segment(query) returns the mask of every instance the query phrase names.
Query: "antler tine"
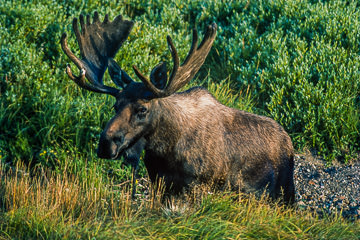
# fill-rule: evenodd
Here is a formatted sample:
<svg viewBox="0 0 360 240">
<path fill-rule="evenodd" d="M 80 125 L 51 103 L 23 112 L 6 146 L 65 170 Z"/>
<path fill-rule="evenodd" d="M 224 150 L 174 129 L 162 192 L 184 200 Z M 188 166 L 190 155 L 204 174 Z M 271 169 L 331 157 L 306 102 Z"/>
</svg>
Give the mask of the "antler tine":
<svg viewBox="0 0 360 240">
<path fill-rule="evenodd" d="M 204 38 L 199 47 L 198 46 L 198 34 L 196 29 L 193 30 L 193 37 L 191 47 L 187 56 L 185 60 L 180 67 L 178 54 L 170 36 L 167 36 L 167 41 L 169 49 L 171 53 L 172 57 L 174 63 L 172 72 L 167 85 L 164 89 L 159 89 L 146 77 L 134 66 L 133 67 L 136 74 L 149 90 L 150 90 L 158 97 L 164 97 L 168 96 L 172 94 L 187 84 L 194 76 L 198 71 L 203 64 L 210 50 L 215 38 L 217 26 L 214 22 L 213 24 L 209 25 L 205 34 Z"/>
<path fill-rule="evenodd" d="M 186 62 L 188 62 L 190 58 L 193 54 L 197 47 L 198 41 L 198 33 L 196 29 L 194 27 L 193 31 L 193 35 L 191 48 L 183 64 L 183 65 L 188 63 Z"/>
<path fill-rule="evenodd" d="M 81 14 L 79 18 L 80 22 L 81 29 L 81 33 L 84 34 L 86 33 L 86 26 L 84 22 L 84 16 Z M 75 17 L 74 20 L 76 19 Z"/>
<path fill-rule="evenodd" d="M 170 86 L 171 85 L 174 78 L 177 73 L 178 70 L 180 65 L 180 62 L 177 51 L 174 45 L 170 36 L 167 36 L 167 42 L 169 49 L 171 53 L 174 64 L 173 65 L 173 69 L 169 79 L 168 85 L 166 86 Z M 168 87 L 164 88 L 167 89 L 167 88 Z"/>
<path fill-rule="evenodd" d="M 107 13 L 104 18 L 103 24 L 104 23 L 105 24 L 109 23 L 109 17 Z"/>
<path fill-rule="evenodd" d="M 94 14 L 93 19 L 93 23 L 99 23 L 100 22 L 99 15 L 97 11 L 95 11 Z"/>
<path fill-rule="evenodd" d="M 161 97 L 165 96 L 164 93 L 165 92 L 161 89 L 156 88 L 147 77 L 142 74 L 134 64 L 133 67 L 135 73 L 148 89 L 156 95 L 156 96 Z"/>
<path fill-rule="evenodd" d="M 85 69 L 81 69 L 81 75 L 79 76 L 74 76 L 72 73 L 71 69 L 70 64 L 67 64 L 66 71 L 67 75 L 77 84 L 81 87 L 87 90 L 94 91 L 96 92 L 97 90 L 90 85 L 86 83 L 85 79 L 85 75 L 86 73 Z"/>
<path fill-rule="evenodd" d="M 64 32 L 61 38 L 61 45 L 62 49 L 64 52 L 70 59 L 79 69 L 83 69 L 83 65 L 80 59 L 77 58 L 72 52 L 69 48 L 67 42 L 67 34 L 65 33 Z"/>
<path fill-rule="evenodd" d="M 90 21 L 91 20 L 90 15 L 87 15 L 86 18 L 86 25 L 89 26 L 91 24 Z"/>
<path fill-rule="evenodd" d="M 75 34 L 79 46 L 82 46 L 81 36 L 79 28 L 78 19 L 76 18 L 74 18 L 72 24 L 73 30 Z M 83 55 L 82 50 L 82 48 L 80 48 L 80 54 Z M 66 37 L 66 33 L 65 32 L 63 35 L 65 34 L 65 38 Z"/>
</svg>

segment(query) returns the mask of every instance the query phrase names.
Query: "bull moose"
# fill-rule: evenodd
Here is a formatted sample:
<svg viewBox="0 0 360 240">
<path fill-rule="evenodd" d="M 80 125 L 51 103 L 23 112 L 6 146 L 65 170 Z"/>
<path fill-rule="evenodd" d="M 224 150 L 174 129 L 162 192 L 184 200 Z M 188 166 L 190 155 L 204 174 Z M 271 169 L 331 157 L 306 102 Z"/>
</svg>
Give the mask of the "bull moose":
<svg viewBox="0 0 360 240">
<path fill-rule="evenodd" d="M 171 194 L 180 193 L 198 184 L 212 184 L 221 187 L 230 186 L 231 190 L 249 193 L 267 190 L 270 196 L 275 199 L 279 198 L 288 203 L 294 200 L 294 183 L 293 179 L 294 159 L 294 152 L 291 139 L 284 129 L 276 122 L 270 118 L 227 107 L 219 102 L 203 87 L 195 87 L 183 92 L 177 92 L 191 80 L 203 64 L 215 39 L 217 27 L 215 23 L 208 26 L 202 41 L 199 46 L 197 30 L 193 30 L 192 42 L 189 53 L 181 65 L 176 49 L 171 38 L 167 36 L 167 42 L 173 61 L 172 71 L 168 80 L 166 63 L 162 62 L 153 68 L 148 79 L 138 68 L 133 66 L 134 71 L 141 82 L 134 81 L 114 60 L 115 55 L 129 35 L 134 23 L 119 16 L 110 22 L 107 14 L 103 22 L 99 21 L 99 14 L 95 11 L 92 22 L 90 16 L 80 15 L 80 31 L 77 17 L 73 21 L 73 27 L 80 50 L 81 59 L 75 56 L 68 47 L 66 33 L 62 34 L 61 43 L 63 51 L 80 70 L 80 76 L 72 75 L 70 64 L 66 68 L 67 75 L 82 88 L 95 92 L 109 94 L 117 98 L 114 107 L 116 114 L 107 124 L 100 137 L 97 153 L 100 158 L 113 159 L 135 156 L 135 166 L 140 152 L 145 150 L 144 162 L 150 178 L 154 184 L 159 177 L 163 179 L 167 191 Z M 103 84 L 103 76 L 107 68 L 112 80 L 120 89 Z"/>
</svg>

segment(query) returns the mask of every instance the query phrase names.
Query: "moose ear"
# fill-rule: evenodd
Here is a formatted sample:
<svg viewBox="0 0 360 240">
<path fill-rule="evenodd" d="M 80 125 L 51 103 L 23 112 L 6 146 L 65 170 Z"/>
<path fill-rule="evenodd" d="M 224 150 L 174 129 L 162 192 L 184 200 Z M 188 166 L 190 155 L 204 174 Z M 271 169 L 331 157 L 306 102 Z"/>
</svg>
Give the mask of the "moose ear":
<svg viewBox="0 0 360 240">
<path fill-rule="evenodd" d="M 132 82 L 134 82 L 128 74 L 120 68 L 118 64 L 111 58 L 109 58 L 108 63 L 108 68 L 109 74 L 114 83 L 118 86 L 122 88 L 126 88 L 125 87 Z"/>
<path fill-rule="evenodd" d="M 150 75 L 150 81 L 159 89 L 164 89 L 166 85 L 167 81 L 167 71 L 166 62 L 162 62 L 153 68 Z"/>
</svg>

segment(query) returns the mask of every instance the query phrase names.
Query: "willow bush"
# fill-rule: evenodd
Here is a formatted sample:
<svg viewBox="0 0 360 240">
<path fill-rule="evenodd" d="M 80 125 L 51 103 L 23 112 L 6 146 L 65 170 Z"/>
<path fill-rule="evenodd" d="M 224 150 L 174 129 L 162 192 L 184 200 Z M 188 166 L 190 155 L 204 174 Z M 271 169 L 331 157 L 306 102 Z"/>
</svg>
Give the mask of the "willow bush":
<svg viewBox="0 0 360 240">
<path fill-rule="evenodd" d="M 69 44 L 75 53 L 79 53 L 71 26 L 72 18 L 84 14 L 92 14 L 96 9 L 102 17 L 108 12 L 111 19 L 120 14 L 129 19 L 134 19 L 136 23 L 130 36 L 115 58 L 124 70 L 136 79 L 131 69 L 134 64 L 147 73 L 160 61 L 169 61 L 171 70 L 171 57 L 166 45 L 166 35 L 171 35 L 183 60 L 191 44 L 191 28 L 197 28 L 201 35 L 208 24 L 215 21 L 218 25 L 218 34 L 212 50 L 203 67 L 191 85 L 200 84 L 208 88 L 223 102 L 232 106 L 272 117 L 286 128 L 290 134 L 297 149 L 310 148 L 327 158 L 329 162 L 336 157 L 347 160 L 360 150 L 360 130 L 359 31 L 359 3 L 355 1 L 306 1 L 294 0 L 254 1 L 201 1 L 197 0 L 113 1 L 23 1 L 5 0 L 0 7 L 0 133 L 0 161 L 12 163 L 16 160 L 57 167 L 69 153 L 78 156 L 73 162 L 79 164 L 95 157 L 94 151 L 102 128 L 113 114 L 111 107 L 115 100 L 110 97 L 83 91 L 67 78 L 64 69 L 68 60 L 61 50 L 59 42 L 61 34 L 65 31 L 69 34 Z M 109 79 L 106 73 L 106 84 L 112 84 Z"/>
</svg>

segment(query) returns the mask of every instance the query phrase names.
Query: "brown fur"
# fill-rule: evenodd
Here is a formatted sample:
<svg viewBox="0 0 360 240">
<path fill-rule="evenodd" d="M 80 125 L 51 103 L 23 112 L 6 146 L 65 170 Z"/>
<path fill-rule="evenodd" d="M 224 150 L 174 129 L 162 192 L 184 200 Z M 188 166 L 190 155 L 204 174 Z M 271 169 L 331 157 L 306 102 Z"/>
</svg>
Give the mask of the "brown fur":
<svg viewBox="0 0 360 240">
<path fill-rule="evenodd" d="M 197 87 L 181 93 L 176 93 L 168 97 L 144 100 L 143 95 L 147 91 L 137 84 L 134 88 L 130 86 L 121 93 L 117 100 L 118 114 L 109 123 L 103 134 L 108 136 L 112 133 L 119 133 L 130 138 L 134 136 L 135 142 L 140 138 L 145 139 L 145 165 L 152 181 L 155 182 L 158 177 L 164 178 L 168 192 L 177 193 L 190 188 L 195 184 L 216 184 L 221 188 L 229 186 L 234 190 L 239 190 L 245 192 L 263 192 L 266 188 L 272 198 L 279 198 L 283 191 L 285 203 L 294 200 L 293 165 L 293 149 L 290 137 L 279 124 L 269 118 L 226 107 L 217 101 L 207 90 Z M 140 126 L 134 126 L 131 111 L 134 105 L 146 105 L 150 119 Z M 109 149 L 110 142 L 100 140 L 99 149 Z M 129 147 L 133 144 L 129 139 Z"/>
</svg>

